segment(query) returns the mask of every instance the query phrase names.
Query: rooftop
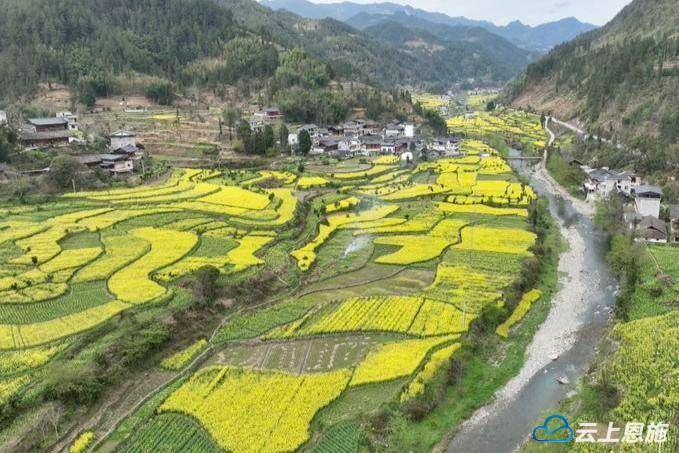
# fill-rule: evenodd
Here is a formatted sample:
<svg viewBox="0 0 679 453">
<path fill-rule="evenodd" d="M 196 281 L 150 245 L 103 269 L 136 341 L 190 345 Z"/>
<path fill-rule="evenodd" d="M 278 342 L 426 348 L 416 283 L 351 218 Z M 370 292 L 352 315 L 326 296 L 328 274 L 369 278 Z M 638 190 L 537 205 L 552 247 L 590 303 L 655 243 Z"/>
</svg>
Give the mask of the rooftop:
<svg viewBox="0 0 679 453">
<path fill-rule="evenodd" d="M 644 195 L 654 195 L 660 197 L 664 194 L 661 188 L 657 186 L 647 185 L 641 185 L 639 186 L 638 186 L 635 192 L 637 196 Z"/>
<path fill-rule="evenodd" d="M 27 121 L 34 126 L 64 126 L 68 124 L 68 120 L 64 118 L 60 117 L 50 117 L 46 118 L 32 118 Z"/>
<path fill-rule="evenodd" d="M 116 161 L 127 160 L 127 156 L 123 154 L 102 154 L 98 156 L 103 160 L 108 161 Z"/>
<path fill-rule="evenodd" d="M 110 135 L 110 137 L 121 138 L 131 137 L 135 137 L 135 135 L 133 132 L 124 130 L 120 130 L 115 132 Z"/>
</svg>

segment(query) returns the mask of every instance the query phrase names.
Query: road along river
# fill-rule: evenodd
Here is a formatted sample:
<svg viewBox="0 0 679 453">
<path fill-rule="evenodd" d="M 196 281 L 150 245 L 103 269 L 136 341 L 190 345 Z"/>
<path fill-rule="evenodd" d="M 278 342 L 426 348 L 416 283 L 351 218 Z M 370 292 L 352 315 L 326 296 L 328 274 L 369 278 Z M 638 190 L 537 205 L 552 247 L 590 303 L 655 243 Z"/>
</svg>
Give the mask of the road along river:
<svg viewBox="0 0 679 453">
<path fill-rule="evenodd" d="M 496 453 L 517 451 L 529 439 L 533 427 L 542 422 L 541 418 L 573 389 L 593 359 L 597 345 L 605 333 L 615 299 L 617 284 L 609 272 L 605 257 L 605 238 L 593 225 L 591 219 L 593 211 L 590 205 L 573 198 L 551 178 L 542 162 L 532 168 L 525 161 L 515 162 L 515 169 L 531 179 L 531 184 L 539 194 L 549 200 L 550 210 L 557 222 L 569 249 L 561 255 L 559 263 L 559 288 L 554 297 L 548 318 L 540 327 L 527 349 L 525 363 L 518 374 L 496 393 L 492 402 L 476 411 L 462 426 L 448 446 L 450 453 Z M 520 154 L 512 150 L 512 157 Z"/>
</svg>

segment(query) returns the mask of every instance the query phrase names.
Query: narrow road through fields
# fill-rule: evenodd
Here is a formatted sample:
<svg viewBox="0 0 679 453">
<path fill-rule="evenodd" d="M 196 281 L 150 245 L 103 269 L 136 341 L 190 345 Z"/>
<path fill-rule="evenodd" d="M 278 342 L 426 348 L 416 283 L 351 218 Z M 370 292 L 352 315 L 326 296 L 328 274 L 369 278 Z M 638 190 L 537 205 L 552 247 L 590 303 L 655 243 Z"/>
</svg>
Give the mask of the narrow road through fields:
<svg viewBox="0 0 679 453">
<path fill-rule="evenodd" d="M 548 175 L 544 160 L 534 168 L 522 167 L 517 170 L 531 177 L 531 183 L 538 193 L 549 200 L 551 211 L 569 248 L 561 255 L 558 269 L 560 274 L 559 287 L 547 319 L 540 327 L 527 349 L 525 362 L 519 373 L 497 392 L 492 402 L 476 411 L 462 426 L 448 446 L 448 452 L 500 453 L 516 451 L 528 440 L 533 427 L 571 391 L 594 357 L 595 349 L 607 326 L 610 310 L 614 302 L 615 282 L 609 273 L 604 257 L 604 240 L 589 220 L 594 211 L 589 205 L 573 198 Z M 566 200 L 567 210 L 557 209 L 561 199 Z M 548 129 L 551 144 L 554 134 Z"/>
</svg>

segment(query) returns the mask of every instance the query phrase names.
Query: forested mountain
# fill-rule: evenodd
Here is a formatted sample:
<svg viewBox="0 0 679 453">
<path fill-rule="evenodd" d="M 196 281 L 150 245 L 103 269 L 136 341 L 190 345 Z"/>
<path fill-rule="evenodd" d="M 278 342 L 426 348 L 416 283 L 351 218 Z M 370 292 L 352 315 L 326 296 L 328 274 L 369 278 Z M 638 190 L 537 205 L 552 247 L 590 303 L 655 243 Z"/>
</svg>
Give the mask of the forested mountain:
<svg viewBox="0 0 679 453">
<path fill-rule="evenodd" d="M 545 112 L 550 111 L 564 119 L 578 118 L 586 122 L 592 129 L 613 135 L 644 148 L 651 145 L 638 142 L 639 138 L 653 137 L 664 143 L 676 143 L 679 139 L 679 11 L 676 0 L 635 0 L 625 8 L 608 24 L 602 28 L 588 33 L 570 42 L 557 47 L 545 57 L 529 66 L 525 74 L 511 86 L 507 98 L 517 106 L 535 108 Z"/>
<path fill-rule="evenodd" d="M 455 82 L 470 78 L 477 84 L 505 82 L 511 79 L 528 63 L 527 54 L 503 39 L 478 29 L 471 36 L 468 30 L 460 29 L 461 33 L 457 35 L 454 30 L 443 40 L 456 41 L 454 53 L 440 54 L 436 52 L 413 52 L 399 43 L 385 39 L 378 33 L 364 33 L 342 22 L 332 19 L 304 19 L 287 11 L 273 11 L 248 0 L 217 0 L 223 5 L 230 7 L 238 23 L 243 24 L 253 32 L 269 34 L 275 40 L 287 46 L 292 44 L 302 46 L 308 52 L 328 62 L 337 74 L 345 77 L 379 81 L 385 85 L 400 84 L 427 86 L 431 89 L 445 89 Z M 447 56 L 457 60 L 446 61 L 443 67 L 439 65 Z M 450 32 L 451 27 L 439 25 Z"/>
<path fill-rule="evenodd" d="M 130 71 L 174 78 L 186 64 L 198 58 L 219 55 L 224 44 L 234 37 L 236 29 L 231 13 L 209 0 L 66 0 L 55 2 L 48 0 L 0 0 L 0 99 L 29 93 L 40 81 L 59 81 L 71 85 L 86 84 L 102 91 L 112 74 Z"/>
<path fill-rule="evenodd" d="M 475 78 L 484 67 L 486 79 L 500 82 L 519 73 L 528 62 L 528 54 L 505 40 L 477 27 L 451 27 L 444 25 L 438 25 L 428 32 L 424 24 L 421 29 L 416 22 L 409 24 L 405 16 L 397 15 L 403 21 L 384 20 L 363 30 L 371 36 L 396 45 L 428 66 L 418 66 L 419 70 L 426 72 L 440 71 L 449 74 L 453 74 L 458 79 Z"/>
<path fill-rule="evenodd" d="M 526 61 L 522 58 L 509 62 L 504 54 L 479 44 L 459 44 L 454 56 L 466 62 L 463 70 L 447 71 L 436 66 L 443 56 L 422 52 L 412 52 L 371 36 L 333 19 L 309 20 L 288 12 L 273 11 L 250 0 L 71 0 L 0 0 L 0 99 L 14 98 L 31 93 L 39 82 L 61 82 L 77 89 L 78 97 L 90 101 L 96 96 L 121 91 L 119 75 L 143 75 L 151 81 L 153 95 L 167 101 L 168 83 L 180 88 L 195 85 L 213 88 L 221 84 L 233 84 L 245 78 L 255 80 L 273 76 L 281 53 L 297 48 L 328 65 L 330 77 L 365 82 L 378 86 L 406 85 L 441 90 L 459 82 L 461 77 L 474 79 L 479 84 L 507 81 Z M 473 53 L 479 53 L 479 59 L 468 58 Z"/>
<path fill-rule="evenodd" d="M 317 19 L 330 18 L 357 25 L 357 15 L 363 16 L 363 20 L 373 17 L 374 23 L 364 23 L 363 27 L 371 25 L 383 20 L 385 16 L 400 15 L 426 21 L 432 24 L 441 24 L 454 27 L 458 26 L 479 27 L 504 38 L 516 45 L 527 50 L 544 52 L 556 45 L 572 39 L 582 33 L 596 28 L 594 25 L 583 23 L 574 18 L 569 18 L 532 27 L 515 21 L 505 26 L 498 26 L 490 22 L 473 20 L 462 17 L 451 17 L 445 14 L 432 12 L 406 5 L 401 5 L 389 2 L 363 4 L 348 2 L 317 4 L 304 0 L 262 0 L 262 4 L 274 10 L 286 10 L 304 17 Z"/>
</svg>

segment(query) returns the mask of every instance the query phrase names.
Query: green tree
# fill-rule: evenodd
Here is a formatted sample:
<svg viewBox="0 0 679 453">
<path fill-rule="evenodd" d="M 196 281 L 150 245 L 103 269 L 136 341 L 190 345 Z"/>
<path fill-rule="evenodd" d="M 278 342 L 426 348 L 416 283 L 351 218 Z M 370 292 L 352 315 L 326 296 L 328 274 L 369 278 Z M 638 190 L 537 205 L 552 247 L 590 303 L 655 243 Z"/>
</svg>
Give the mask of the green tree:
<svg viewBox="0 0 679 453">
<path fill-rule="evenodd" d="M 9 162 L 10 156 L 16 152 L 18 147 L 18 138 L 16 132 L 6 124 L 0 124 L 0 162 Z"/>
<path fill-rule="evenodd" d="M 308 154 L 311 149 L 312 145 L 311 138 L 307 130 L 302 130 L 298 135 L 299 151 L 304 155 Z"/>
<path fill-rule="evenodd" d="M 265 150 L 267 150 L 273 147 L 275 143 L 274 131 L 272 127 L 273 126 L 271 126 L 267 124 L 264 128 L 263 133 L 263 145 Z"/>
<path fill-rule="evenodd" d="M 280 146 L 282 150 L 287 150 L 289 144 L 288 141 L 289 131 L 286 125 L 282 123 L 278 131 Z"/>
<path fill-rule="evenodd" d="M 242 113 L 239 109 L 227 107 L 222 113 L 222 116 L 229 129 L 229 141 L 232 141 L 233 137 L 233 131 L 234 125 L 242 118 Z"/>
<path fill-rule="evenodd" d="M 72 156 L 66 155 L 59 155 L 53 159 L 50 165 L 50 177 L 58 187 L 64 189 L 71 186 L 77 176 L 79 164 Z"/>
<path fill-rule="evenodd" d="M 218 292 L 218 281 L 220 274 L 219 270 L 213 266 L 208 265 L 200 268 L 194 272 L 194 281 L 192 290 L 195 303 L 199 305 L 208 305 L 214 302 Z"/>
</svg>

